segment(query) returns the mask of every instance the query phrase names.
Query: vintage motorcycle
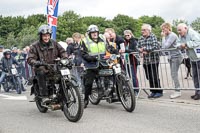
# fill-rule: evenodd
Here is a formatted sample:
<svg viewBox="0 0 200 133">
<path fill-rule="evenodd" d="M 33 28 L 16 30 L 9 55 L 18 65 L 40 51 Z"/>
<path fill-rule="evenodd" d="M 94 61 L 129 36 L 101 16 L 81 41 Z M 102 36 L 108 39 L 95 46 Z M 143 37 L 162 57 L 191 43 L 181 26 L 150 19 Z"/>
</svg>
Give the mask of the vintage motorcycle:
<svg viewBox="0 0 200 133">
<path fill-rule="evenodd" d="M 21 94 L 22 90 L 25 90 L 21 79 L 21 76 L 18 72 L 15 65 L 12 65 L 12 68 L 11 68 L 7 71 L 4 79 L 2 83 L 4 91 L 7 92 L 9 92 L 11 90 L 17 90 L 15 91 L 19 94 Z"/>
<path fill-rule="evenodd" d="M 126 111 L 131 112 L 135 109 L 136 102 L 135 101 L 135 96 L 130 80 L 122 70 L 120 64 L 115 61 L 119 58 L 119 56 L 114 54 L 104 60 L 99 60 L 99 70 L 95 80 L 93 84 L 93 86 L 91 94 L 89 97 L 89 100 L 92 104 L 97 105 L 98 105 L 101 100 L 105 100 L 109 103 L 118 102 L 120 101 Z M 84 78 L 84 73 L 82 78 L 83 80 Z M 82 82 L 84 83 L 84 79 Z"/>
<path fill-rule="evenodd" d="M 80 89 L 76 79 L 70 72 L 71 67 L 72 69 L 72 64 L 70 60 L 68 59 L 56 59 L 55 64 L 51 64 L 53 65 L 43 63 L 43 64 L 40 65 L 43 66 L 47 69 L 49 74 L 46 82 L 49 93 L 49 101 L 43 102 L 42 99 L 43 97 L 39 95 L 39 87 L 37 77 L 36 75 L 33 80 L 33 85 L 31 89 L 31 95 L 34 94 L 35 96 L 35 100 L 38 110 L 43 113 L 46 113 L 48 109 L 51 109 L 52 111 L 57 110 L 61 110 L 63 111 L 65 116 L 68 120 L 72 122 L 76 122 L 80 120 L 82 116 L 84 108 L 83 97 L 81 93 L 80 94 Z"/>
</svg>

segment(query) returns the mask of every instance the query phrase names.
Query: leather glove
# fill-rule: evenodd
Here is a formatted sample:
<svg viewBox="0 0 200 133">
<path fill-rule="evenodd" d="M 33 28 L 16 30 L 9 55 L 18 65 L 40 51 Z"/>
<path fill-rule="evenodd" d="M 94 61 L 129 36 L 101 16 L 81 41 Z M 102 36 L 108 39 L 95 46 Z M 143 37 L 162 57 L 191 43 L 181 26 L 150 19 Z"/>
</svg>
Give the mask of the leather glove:
<svg viewBox="0 0 200 133">
<path fill-rule="evenodd" d="M 91 59 L 89 59 L 93 62 L 96 62 L 98 58 L 98 57 L 91 56 Z"/>
<path fill-rule="evenodd" d="M 7 73 L 8 71 L 8 69 L 6 67 L 3 71 Z"/>
<path fill-rule="evenodd" d="M 42 63 L 40 61 L 36 61 L 34 64 L 34 66 L 39 67 Z"/>
</svg>

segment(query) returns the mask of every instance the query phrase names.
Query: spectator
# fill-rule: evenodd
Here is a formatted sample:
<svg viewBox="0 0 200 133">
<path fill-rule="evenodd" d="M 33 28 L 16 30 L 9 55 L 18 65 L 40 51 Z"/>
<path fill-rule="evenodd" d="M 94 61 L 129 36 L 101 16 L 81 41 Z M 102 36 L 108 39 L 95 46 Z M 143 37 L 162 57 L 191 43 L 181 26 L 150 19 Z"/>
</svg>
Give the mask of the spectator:
<svg viewBox="0 0 200 133">
<path fill-rule="evenodd" d="M 123 54 L 125 51 L 124 43 L 124 39 L 121 37 L 117 35 L 116 34 L 114 29 L 112 28 L 106 28 L 104 34 L 109 34 L 110 38 L 110 42 L 112 42 L 116 43 L 117 47 L 117 51 L 118 49 L 119 53 L 123 53 L 121 55 L 120 65 L 121 64 L 122 69 L 125 69 L 123 68 L 124 60 L 124 54 Z"/>
<path fill-rule="evenodd" d="M 139 62 L 133 53 L 132 55 L 131 52 L 136 52 L 137 50 L 136 45 L 137 47 L 137 41 L 138 41 L 134 36 L 131 30 L 125 30 L 124 33 L 124 37 L 125 53 L 129 53 L 127 55 L 130 60 L 130 66 L 128 65 L 127 67 L 129 75 L 130 75 L 130 70 L 131 68 L 131 72 L 132 76 L 131 74 L 133 85 L 133 87 L 135 87 L 138 89 L 135 89 L 135 93 L 137 94 L 139 92 L 138 87 L 139 87 L 138 83 L 137 74 L 137 67 L 139 63 Z"/>
<path fill-rule="evenodd" d="M 105 31 L 105 33 L 110 35 L 110 42 L 112 42 L 116 43 L 118 51 L 119 49 L 120 51 L 121 52 L 125 52 L 123 51 L 124 49 L 124 42 L 123 38 L 117 35 L 116 34 L 114 29 L 112 28 L 106 28 Z"/>
<path fill-rule="evenodd" d="M 73 38 L 69 37 L 66 39 L 67 46 L 68 45 L 72 43 L 73 43 Z"/>
<path fill-rule="evenodd" d="M 28 47 L 27 45 L 25 48 L 26 58 L 25 64 L 26 78 L 27 82 L 28 80 L 28 85 L 31 85 L 32 84 L 32 80 L 33 72 L 32 68 L 27 62 L 28 56 L 30 49 L 29 45 Z"/>
<path fill-rule="evenodd" d="M 73 42 L 73 38 L 67 38 L 66 40 L 67 46 L 68 44 L 66 51 L 69 58 L 72 54 L 73 52 L 73 44 L 72 46 Z"/>
<path fill-rule="evenodd" d="M 0 47 L 0 61 L 3 56 L 3 52 L 4 48 L 1 44 Z"/>
<path fill-rule="evenodd" d="M 17 54 L 15 57 L 16 61 L 17 60 L 19 65 L 17 71 L 18 69 L 19 74 L 25 79 L 26 78 L 25 73 L 25 64 L 24 66 L 26 58 L 26 54 L 24 54 L 24 52 L 22 50 L 18 49 Z"/>
<path fill-rule="evenodd" d="M 175 86 L 175 90 L 176 89 L 174 93 L 170 95 L 170 97 L 171 99 L 176 98 L 181 96 L 180 88 L 180 84 L 178 78 L 178 73 L 179 67 L 181 64 L 183 57 L 182 59 L 181 51 L 176 49 L 174 50 L 172 50 L 168 51 L 169 55 L 168 54 L 168 59 L 170 66 L 171 72 L 171 76 L 173 80 Z M 170 24 L 168 23 L 163 23 L 161 26 L 162 31 L 161 35 L 163 36 L 162 39 L 162 48 L 165 49 L 175 48 L 177 44 L 177 41 L 178 37 L 173 31 L 172 33 L 172 28 Z"/>
<path fill-rule="evenodd" d="M 81 52 L 82 38 L 81 34 L 76 32 L 76 33 L 73 34 L 72 37 L 74 41 L 74 42 L 69 45 L 69 47 L 67 47 L 67 53 L 69 57 L 73 57 L 73 62 L 75 66 L 73 69 L 74 72 L 77 79 L 80 84 L 81 82 L 81 78 L 80 76 L 83 71 L 83 64 L 81 54 Z"/>
<path fill-rule="evenodd" d="M 154 51 L 154 50 L 159 49 L 159 45 L 156 37 L 151 31 L 151 25 L 147 24 L 143 24 L 141 29 L 142 35 L 138 41 L 138 45 L 137 47 L 140 53 L 141 52 L 143 55 L 143 66 L 146 74 L 146 78 L 149 80 L 150 88 L 161 88 L 160 83 L 158 68 L 159 64 L 159 53 L 155 52 Z M 157 89 L 158 90 L 152 89 L 151 90 L 150 89 L 151 93 L 148 97 L 149 98 L 158 98 L 162 96 L 163 96 L 163 90 Z"/>
<path fill-rule="evenodd" d="M 177 30 L 179 35 L 178 47 L 182 49 L 186 49 L 186 52 L 189 57 L 191 60 L 192 68 L 193 80 L 195 88 L 196 88 L 195 93 L 195 94 L 190 97 L 195 100 L 199 100 L 200 98 L 200 89 L 199 91 L 200 85 L 200 34 L 187 26 L 185 23 L 181 23 L 177 26 Z"/>
<path fill-rule="evenodd" d="M 18 48 L 17 47 L 13 47 L 12 50 L 11 56 L 15 58 L 17 56 L 18 52 Z"/>
</svg>

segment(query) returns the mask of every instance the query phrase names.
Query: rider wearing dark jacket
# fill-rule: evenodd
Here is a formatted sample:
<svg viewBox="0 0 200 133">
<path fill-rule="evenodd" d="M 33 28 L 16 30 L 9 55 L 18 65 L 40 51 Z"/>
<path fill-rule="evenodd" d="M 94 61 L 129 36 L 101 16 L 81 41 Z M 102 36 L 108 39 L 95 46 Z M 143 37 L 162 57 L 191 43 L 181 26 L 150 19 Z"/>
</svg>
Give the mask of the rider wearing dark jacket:
<svg viewBox="0 0 200 133">
<path fill-rule="evenodd" d="M 11 56 L 11 51 L 8 49 L 6 49 L 3 53 L 4 56 L 3 57 L 1 60 L 2 67 L 1 65 L 1 67 L 2 71 L 0 79 L 0 84 L 1 84 L 6 75 L 6 73 L 11 71 L 13 63 L 14 65 L 18 65 L 18 63 L 15 59 L 15 58 Z"/>
<path fill-rule="evenodd" d="M 39 94 L 45 98 L 42 100 L 46 100 L 45 97 L 46 99 L 49 95 L 48 89 L 46 85 L 46 80 L 48 72 L 44 66 L 41 66 L 41 64 L 45 63 L 49 64 L 53 64 L 55 63 L 54 60 L 59 57 L 60 58 L 66 58 L 67 56 L 65 51 L 63 47 L 55 41 L 51 39 L 51 32 L 52 34 L 51 28 L 47 25 L 42 25 L 41 27 L 40 25 L 38 32 L 40 39 L 34 43 L 32 44 L 28 57 L 27 62 L 33 67 L 34 65 L 35 69 L 34 70 L 35 72 L 39 87 Z"/>
</svg>

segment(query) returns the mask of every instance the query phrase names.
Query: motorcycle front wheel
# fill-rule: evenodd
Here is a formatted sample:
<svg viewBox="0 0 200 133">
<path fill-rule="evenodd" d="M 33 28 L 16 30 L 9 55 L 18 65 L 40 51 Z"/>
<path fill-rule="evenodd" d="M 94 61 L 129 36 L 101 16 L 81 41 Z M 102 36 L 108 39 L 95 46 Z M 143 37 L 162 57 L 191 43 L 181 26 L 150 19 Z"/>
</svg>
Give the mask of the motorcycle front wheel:
<svg viewBox="0 0 200 133">
<path fill-rule="evenodd" d="M 22 85 L 20 77 L 16 77 L 17 86 L 16 87 L 17 94 L 21 94 L 22 90 Z"/>
<path fill-rule="evenodd" d="M 135 98 L 134 91 L 131 84 L 129 79 L 126 79 L 128 78 L 124 75 L 126 74 L 118 74 L 120 75 L 116 75 L 116 76 L 118 95 L 122 104 L 126 111 L 130 112 L 134 111 L 136 103 Z"/>
<path fill-rule="evenodd" d="M 66 90 L 62 90 L 64 91 L 63 96 L 64 94 L 64 104 L 63 111 L 65 116 L 68 120 L 72 122 L 76 122 L 80 120 L 83 114 L 84 107 L 83 96 L 80 92 L 80 90 L 79 86 L 71 82 L 66 81 L 67 86 Z"/>
</svg>

